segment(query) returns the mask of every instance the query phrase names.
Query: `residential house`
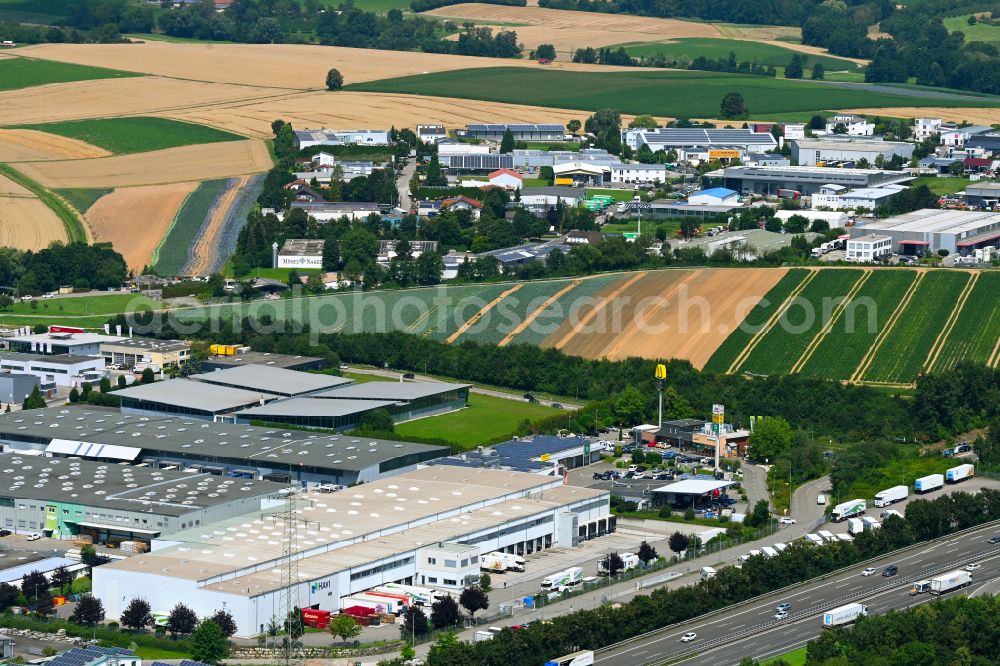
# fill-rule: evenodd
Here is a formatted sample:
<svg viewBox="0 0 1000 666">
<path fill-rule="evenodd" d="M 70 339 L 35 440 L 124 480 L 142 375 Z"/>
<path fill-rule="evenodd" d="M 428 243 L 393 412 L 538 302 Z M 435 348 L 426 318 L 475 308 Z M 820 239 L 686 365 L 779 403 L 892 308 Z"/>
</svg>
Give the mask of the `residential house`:
<svg viewBox="0 0 1000 666">
<path fill-rule="evenodd" d="M 511 191 L 523 188 L 523 176 L 514 170 L 507 168 L 501 168 L 492 172 L 488 176 L 489 184 L 500 187 Z"/>
<path fill-rule="evenodd" d="M 443 125 L 416 125 L 416 133 L 418 140 L 426 144 L 434 144 L 443 139 L 448 137 L 446 129 Z"/>
<path fill-rule="evenodd" d="M 441 202 L 441 208 L 447 208 L 455 210 L 469 210 L 473 219 L 478 220 L 480 216 L 483 204 L 479 201 L 463 195 L 458 196 L 446 199 Z"/>
<path fill-rule="evenodd" d="M 837 126 L 843 126 L 847 131 L 839 133 L 849 136 L 873 136 L 875 127 L 874 123 L 868 121 L 862 116 L 851 114 L 838 114 L 826 120 L 826 132 L 829 134 L 836 134 Z"/>
</svg>

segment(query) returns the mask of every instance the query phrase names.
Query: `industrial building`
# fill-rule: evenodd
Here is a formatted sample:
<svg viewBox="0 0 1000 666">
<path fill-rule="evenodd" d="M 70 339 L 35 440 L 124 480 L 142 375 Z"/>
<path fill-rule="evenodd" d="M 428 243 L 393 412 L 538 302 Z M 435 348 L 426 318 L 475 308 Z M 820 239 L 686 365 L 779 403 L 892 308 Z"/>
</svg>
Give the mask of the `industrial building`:
<svg viewBox="0 0 1000 666">
<path fill-rule="evenodd" d="M 699 205 L 665 199 L 653 200 L 648 209 L 643 209 L 643 217 L 648 217 L 652 219 L 664 219 L 688 217 L 695 217 L 705 219 L 709 219 L 725 217 L 743 208 L 743 204 L 738 202 L 722 204 L 703 204 Z"/>
<path fill-rule="evenodd" d="M 462 467 L 511 470 L 556 476 L 562 476 L 565 470 L 586 466 L 600 461 L 603 454 L 613 447 L 610 443 L 577 436 L 563 437 L 548 435 L 535 435 L 525 439 L 515 439 L 432 461 L 430 465 L 446 465 Z"/>
<path fill-rule="evenodd" d="M 524 208 L 533 212 L 543 212 L 550 207 L 554 207 L 559 203 L 570 208 L 578 206 L 582 203 L 586 195 L 586 190 L 583 188 L 567 186 L 551 186 L 549 187 L 525 187 L 521 192 L 520 202 Z"/>
<path fill-rule="evenodd" d="M 44 390 L 48 386 L 68 388 L 81 386 L 84 382 L 97 384 L 102 377 L 106 376 L 105 361 L 102 356 L 82 356 L 62 354 L 56 355 L 46 355 L 12 352 L 0 354 L 0 371 L 34 375 Z"/>
<path fill-rule="evenodd" d="M 243 409 L 234 413 L 232 419 L 238 423 L 254 424 L 258 423 L 276 427 L 284 425 L 298 427 L 340 431 L 355 429 L 360 426 L 365 415 L 376 410 L 394 410 L 401 404 L 385 400 L 366 400 L 362 401 L 342 400 L 321 400 L 313 398 L 292 398 Z"/>
<path fill-rule="evenodd" d="M 303 268 L 318 269 L 322 268 L 322 259 L 325 241 L 321 239 L 287 239 L 279 250 L 277 257 L 277 268 Z"/>
<path fill-rule="evenodd" d="M 559 124 L 469 124 L 465 130 L 457 132 L 463 137 L 484 140 L 501 141 L 505 133 L 509 130 L 515 141 L 563 141 L 565 133 L 564 126 Z"/>
<path fill-rule="evenodd" d="M 389 132 L 385 130 L 338 130 L 323 129 L 319 130 L 294 130 L 296 145 L 299 150 L 318 145 L 361 145 L 388 146 L 390 142 Z"/>
<path fill-rule="evenodd" d="M 889 185 L 882 187 L 850 189 L 840 185 L 828 184 L 821 187 L 818 193 L 811 195 L 811 205 L 813 209 L 850 210 L 864 209 L 874 211 L 887 204 L 891 197 L 906 189 L 906 185 Z"/>
<path fill-rule="evenodd" d="M 453 174 L 479 174 L 488 173 L 500 169 L 513 169 L 513 159 L 510 154 L 488 153 L 476 153 L 472 154 L 455 154 L 439 157 L 440 165 Z"/>
<path fill-rule="evenodd" d="M 112 336 L 81 332 L 49 332 L 34 334 L 16 334 L 4 337 L 3 341 L 11 351 L 41 355 L 97 356 L 101 355 L 100 346 L 105 343 L 118 342 L 127 338 L 119 336 Z"/>
<path fill-rule="evenodd" d="M 842 228 L 846 226 L 850 219 L 847 213 L 840 211 L 825 211 L 798 209 L 791 210 L 780 210 L 775 212 L 775 218 L 780 220 L 784 223 L 794 216 L 800 216 L 804 217 L 811 223 L 817 221 L 822 221 L 827 223 L 830 229 Z"/>
<path fill-rule="evenodd" d="M 253 364 L 301 371 L 316 370 L 321 370 L 331 367 L 331 362 L 325 358 L 245 350 L 231 355 L 214 355 L 209 357 L 202 362 L 202 369 L 206 371 L 236 367 Z"/>
<path fill-rule="evenodd" d="M 180 415 L 195 419 L 210 420 L 220 419 L 234 412 L 277 399 L 278 395 L 265 392 L 227 387 L 180 378 L 145 384 L 135 384 L 114 392 L 121 400 L 121 408 L 124 413 L 153 416 Z"/>
<path fill-rule="evenodd" d="M 615 530 L 607 491 L 564 485 L 562 479 L 507 471 L 434 466 L 333 493 L 305 492 L 296 501 L 295 518 L 297 547 L 294 555 L 299 581 L 293 592 L 293 603 L 304 609 L 339 611 L 342 598 L 390 582 L 456 587 L 465 582 L 457 579 L 459 572 L 469 568 L 479 554 L 500 550 L 529 556 L 552 547 L 570 548 L 587 539 Z M 224 607 L 233 615 L 240 637 L 257 636 L 279 613 L 283 573 L 283 517 L 275 512 L 265 512 L 173 534 L 167 539 L 153 541 L 153 551 L 94 569 L 94 594 L 104 601 L 108 617 L 118 617 L 134 596 L 144 596 L 154 608 L 171 608 L 181 600 L 202 617 Z M 455 577 L 450 584 L 442 580 L 431 582 L 445 571 Z"/>
<path fill-rule="evenodd" d="M 849 261 L 863 263 L 874 262 L 891 255 L 892 251 L 892 240 L 889 236 L 874 234 L 869 234 L 847 240 L 845 258 Z"/>
<path fill-rule="evenodd" d="M 41 457 L 20 452 L 0 452 L 0 515 L 4 528 L 21 533 L 38 533 L 55 539 L 70 539 L 82 534 L 91 536 L 96 544 L 126 540 L 148 541 L 153 537 L 256 512 L 268 506 L 268 498 L 286 489 L 288 484 L 242 478 L 226 478 L 206 473 L 191 473 L 63 457 L 77 452 L 78 443 L 58 440 L 46 449 L 53 457 Z"/>
<path fill-rule="evenodd" d="M 15 403 L 20 404 L 32 393 L 35 386 L 39 386 L 44 395 L 52 393 L 57 389 L 54 383 L 43 385 L 37 375 L 7 371 L 0 371 L 0 403 L 4 404 Z"/>
<path fill-rule="evenodd" d="M 670 505 L 676 508 L 684 508 L 698 506 L 702 503 L 707 503 L 724 497 L 726 489 L 733 485 L 732 481 L 692 478 L 652 489 L 653 506 Z"/>
<path fill-rule="evenodd" d="M 346 217 L 352 220 L 363 220 L 371 215 L 381 215 L 381 210 L 378 204 L 374 202 L 358 202 L 294 201 L 289 206 L 293 209 L 297 208 L 304 211 L 318 222 L 322 223 Z"/>
<path fill-rule="evenodd" d="M 100 351 L 107 365 L 119 365 L 126 368 L 151 367 L 158 369 L 169 367 L 178 367 L 184 365 L 189 358 L 191 347 L 190 342 L 178 340 L 162 340 L 143 338 L 129 338 L 116 341 L 100 343 Z"/>
<path fill-rule="evenodd" d="M 654 152 L 675 150 L 680 161 L 699 161 L 723 159 L 741 159 L 750 153 L 770 151 L 778 147 L 778 142 L 769 131 L 757 132 L 747 129 L 726 129 L 676 128 L 634 129 L 629 128 L 621 130 L 623 142 L 637 152 L 644 145 Z"/>
<path fill-rule="evenodd" d="M 996 182 L 978 182 L 968 184 L 963 192 L 957 195 L 963 197 L 966 204 L 970 206 L 980 207 L 989 209 L 997 206 L 1000 201 L 1000 183 Z"/>
<path fill-rule="evenodd" d="M 912 157 L 916 145 L 912 143 L 875 140 L 826 138 L 822 139 L 806 139 L 790 140 L 791 156 L 801 166 L 823 166 L 828 162 L 857 162 L 863 159 L 873 166 L 879 157 L 885 160 L 898 156 L 906 160 Z"/>
<path fill-rule="evenodd" d="M 610 154 L 605 149 L 590 148 L 577 151 L 546 151 L 534 149 L 515 149 L 512 154 L 514 168 L 538 169 L 545 166 L 553 167 L 557 164 L 572 162 L 592 162 L 602 166 L 609 166 L 619 161 L 618 156 Z"/>
<path fill-rule="evenodd" d="M 922 209 L 882 220 L 869 221 L 862 226 L 853 227 L 850 231 L 852 239 L 873 234 L 888 236 L 892 239 L 892 251 L 899 254 L 920 255 L 935 253 L 943 249 L 951 253 L 972 254 L 976 249 L 998 244 L 1000 237 L 1000 214 L 980 211 Z"/>
<path fill-rule="evenodd" d="M 263 365 L 250 364 L 242 366 L 190 375 L 188 379 L 229 388 L 288 397 L 301 396 L 331 389 L 353 383 L 353 380 L 335 375 L 310 373 Z"/>
<path fill-rule="evenodd" d="M 73 455 L 85 459 L 114 463 L 137 461 L 153 468 L 196 469 L 214 474 L 305 484 L 351 484 L 370 481 L 411 469 L 416 465 L 449 454 L 448 447 L 363 438 L 203 421 L 181 417 L 132 415 L 109 409 L 70 406 L 0 414 L 0 442 L 4 449 L 43 455 Z"/>
<path fill-rule="evenodd" d="M 777 195 L 778 190 L 789 190 L 798 192 L 803 195 L 811 195 L 817 193 L 823 185 L 837 185 L 852 189 L 883 187 L 889 185 L 904 183 L 912 180 L 913 176 L 905 172 L 870 169 L 805 166 L 732 166 L 706 174 L 709 179 L 722 179 L 722 183 L 725 187 L 749 194 Z"/>
<path fill-rule="evenodd" d="M 477 256 L 494 256 L 505 270 L 512 270 L 519 266 L 538 261 L 544 262 L 551 252 L 558 250 L 564 254 L 573 249 L 568 244 L 548 241 L 544 242 L 529 243 L 518 246 L 489 251 L 482 253 Z"/>
</svg>

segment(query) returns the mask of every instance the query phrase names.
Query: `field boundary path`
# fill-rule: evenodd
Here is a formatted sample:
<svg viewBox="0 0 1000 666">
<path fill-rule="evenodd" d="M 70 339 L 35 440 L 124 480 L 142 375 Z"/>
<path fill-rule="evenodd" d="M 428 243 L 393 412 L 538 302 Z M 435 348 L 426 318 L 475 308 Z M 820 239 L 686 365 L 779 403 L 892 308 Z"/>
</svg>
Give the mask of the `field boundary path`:
<svg viewBox="0 0 1000 666">
<path fill-rule="evenodd" d="M 498 343 L 497 347 L 505 347 L 518 335 L 525 330 L 549 307 L 560 298 L 567 293 L 574 289 L 583 282 L 583 279 L 576 279 L 566 286 L 554 293 L 548 298 L 537 308 L 533 311 Z"/>
<path fill-rule="evenodd" d="M 997 368 L 1000 363 L 1000 336 L 998 336 L 997 342 L 992 353 L 990 358 L 987 362 L 989 366 L 993 368 Z"/>
<path fill-rule="evenodd" d="M 874 361 L 879 349 L 912 299 L 926 273 L 926 270 L 919 270 L 916 276 L 898 303 L 894 311 L 887 321 L 871 346 L 848 381 L 852 383 L 859 383 Z"/>
<path fill-rule="evenodd" d="M 505 298 L 521 289 L 525 283 L 518 283 L 511 288 L 505 291 L 484 306 L 464 323 L 451 335 L 446 340 L 447 343 L 452 343 L 456 340 Z"/>
<path fill-rule="evenodd" d="M 733 374 L 738 370 L 769 331 L 773 329 L 782 316 L 786 313 L 791 304 L 818 273 L 818 269 L 809 269 L 809 274 L 793 289 L 782 303 L 775 311 L 760 330 L 755 334 L 736 358 L 730 365 L 725 374 Z"/>
<path fill-rule="evenodd" d="M 793 365 L 788 373 L 793 374 L 800 372 L 805 365 L 813 355 L 817 349 L 836 324 L 848 306 L 873 273 L 872 269 L 865 269 L 848 292 L 837 304 L 830 318 L 816 334 L 799 358 Z"/>
<path fill-rule="evenodd" d="M 681 289 L 685 287 L 691 282 L 702 275 L 702 271 L 691 271 L 691 272 L 669 287 L 656 309 L 660 309 L 671 304 L 671 300 Z M 639 324 L 636 320 L 636 316 L 633 316 L 632 320 L 624 331 L 617 336 L 617 339 L 610 349 L 605 351 L 605 357 L 609 359 L 614 358 L 622 347 L 622 346 L 631 341 L 634 330 L 638 328 Z"/>
<path fill-rule="evenodd" d="M 184 274 L 197 275 L 208 275 L 218 262 L 217 252 L 219 247 L 219 236 L 224 227 L 230 212 L 239 196 L 248 186 L 252 179 L 251 175 L 243 175 L 232 178 L 226 188 L 213 205 L 205 222 L 191 246 L 188 263 L 183 270 Z"/>
<path fill-rule="evenodd" d="M 936 363 L 944 346 L 960 315 L 972 291 L 980 276 L 980 272 L 975 272 L 967 282 L 961 293 L 959 295 L 955 305 L 946 322 L 931 348 L 924 366 L 924 372 L 930 372 Z"/>
<path fill-rule="evenodd" d="M 648 274 L 648 271 L 643 271 L 633 276 L 613 291 L 584 316 L 576 326 L 552 346 L 556 349 L 561 349 L 601 312 L 603 311 L 612 300 L 618 297 L 625 291 Z"/>
</svg>

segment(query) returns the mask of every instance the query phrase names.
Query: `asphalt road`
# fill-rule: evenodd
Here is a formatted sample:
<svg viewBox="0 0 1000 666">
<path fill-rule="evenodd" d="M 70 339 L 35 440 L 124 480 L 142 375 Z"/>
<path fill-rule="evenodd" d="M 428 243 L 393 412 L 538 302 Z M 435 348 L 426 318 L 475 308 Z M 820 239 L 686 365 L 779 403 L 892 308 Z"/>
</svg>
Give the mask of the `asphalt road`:
<svg viewBox="0 0 1000 666">
<path fill-rule="evenodd" d="M 889 579 L 878 574 L 868 577 L 861 576 L 862 565 L 842 573 L 783 592 L 772 594 L 758 601 L 713 615 L 705 620 L 687 623 L 658 633 L 650 637 L 599 653 L 597 663 L 619 666 L 636 666 L 676 658 L 691 650 L 699 653 L 679 663 L 697 666 L 724 666 L 737 663 L 746 656 L 761 659 L 776 656 L 801 646 L 822 632 L 821 614 L 832 608 L 855 601 L 866 604 L 872 615 L 931 601 L 932 595 L 910 596 L 911 582 L 959 568 L 971 560 L 981 563 L 983 567 L 973 573 L 973 583 L 966 593 L 983 593 L 996 588 L 996 580 L 1000 578 L 1000 546 L 988 544 L 988 539 L 1000 531 L 995 525 L 969 533 L 940 540 L 929 546 L 922 545 L 900 554 L 883 557 L 869 564 L 880 572 L 885 565 L 896 564 L 900 574 Z M 781 622 L 774 619 L 775 608 L 778 603 L 791 603 L 790 618 Z M 689 644 L 680 643 L 681 636 L 693 630 L 698 638 Z"/>
</svg>

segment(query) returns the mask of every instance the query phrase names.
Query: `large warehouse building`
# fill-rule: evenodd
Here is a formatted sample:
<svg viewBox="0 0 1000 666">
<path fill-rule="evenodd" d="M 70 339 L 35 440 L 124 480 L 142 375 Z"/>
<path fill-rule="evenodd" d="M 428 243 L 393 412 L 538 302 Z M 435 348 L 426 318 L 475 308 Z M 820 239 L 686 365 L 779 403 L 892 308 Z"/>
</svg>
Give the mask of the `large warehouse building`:
<svg viewBox="0 0 1000 666">
<path fill-rule="evenodd" d="M 350 484 L 370 481 L 411 469 L 416 465 L 449 454 L 448 447 L 411 443 L 211 422 L 182 417 L 129 415 L 110 409 L 84 407 L 64 407 L 0 414 L 0 443 L 4 449 L 50 455 L 72 456 L 105 462 L 137 462 L 159 469 L 187 469 L 240 478 L 257 478 L 298 484 Z"/>
<path fill-rule="evenodd" d="M 692 160 L 740 159 L 751 153 L 764 152 L 775 149 L 779 143 L 769 132 L 757 132 L 747 129 L 658 128 L 659 129 L 622 129 L 621 140 L 637 152 L 644 144 L 653 152 L 676 150 L 679 161 Z"/>
<path fill-rule="evenodd" d="M 298 531 L 296 604 L 302 608 L 337 611 L 343 597 L 394 581 L 450 588 L 460 587 L 479 554 L 499 550 L 527 555 L 556 546 L 565 548 L 615 529 L 607 491 L 564 485 L 561 479 L 517 472 L 434 466 L 340 492 L 303 494 L 297 502 Z M 133 597 L 143 595 L 156 610 L 167 609 L 182 601 L 202 617 L 224 607 L 234 616 L 241 637 L 257 636 L 278 615 L 282 590 L 282 537 L 284 524 L 279 514 L 266 513 L 188 530 L 154 542 L 153 552 L 94 569 L 94 594 L 103 600 L 108 616 L 117 618 Z"/>
<path fill-rule="evenodd" d="M 895 156 L 910 160 L 916 145 L 912 143 L 875 140 L 826 138 L 824 139 L 797 139 L 790 142 L 792 157 L 800 166 L 822 166 L 828 162 L 856 162 L 864 159 L 873 166 L 879 157 L 888 160 Z"/>
<path fill-rule="evenodd" d="M 776 195 L 779 189 L 793 190 L 803 195 L 811 195 L 817 193 L 821 187 L 831 184 L 853 189 L 880 187 L 887 185 L 907 182 L 913 178 L 910 174 L 902 172 L 885 171 L 874 169 L 858 169 L 806 166 L 733 166 L 707 174 L 710 179 L 721 176 L 723 186 L 742 192 L 769 195 Z"/>
<path fill-rule="evenodd" d="M 893 252 L 912 255 L 923 255 L 935 253 L 942 249 L 952 253 L 971 254 L 975 249 L 991 245 L 996 246 L 1000 240 L 1000 213 L 953 210 L 921 209 L 912 212 L 882 220 L 877 220 L 850 229 L 851 239 L 873 234 L 891 237 Z"/>
</svg>

